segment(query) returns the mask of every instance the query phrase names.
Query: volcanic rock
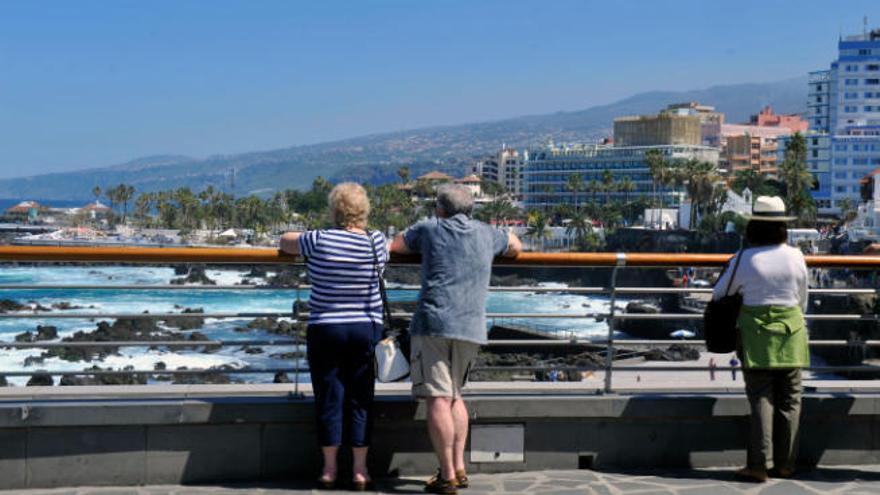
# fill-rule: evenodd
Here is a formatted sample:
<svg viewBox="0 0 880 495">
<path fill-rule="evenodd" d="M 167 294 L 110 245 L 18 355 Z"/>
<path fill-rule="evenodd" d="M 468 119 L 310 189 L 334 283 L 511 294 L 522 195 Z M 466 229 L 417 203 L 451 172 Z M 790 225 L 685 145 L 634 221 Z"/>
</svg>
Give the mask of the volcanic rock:
<svg viewBox="0 0 880 495">
<path fill-rule="evenodd" d="M 50 386 L 54 385 L 54 380 L 50 374 L 44 371 L 40 371 L 31 376 L 26 385 L 27 386 Z"/>
</svg>

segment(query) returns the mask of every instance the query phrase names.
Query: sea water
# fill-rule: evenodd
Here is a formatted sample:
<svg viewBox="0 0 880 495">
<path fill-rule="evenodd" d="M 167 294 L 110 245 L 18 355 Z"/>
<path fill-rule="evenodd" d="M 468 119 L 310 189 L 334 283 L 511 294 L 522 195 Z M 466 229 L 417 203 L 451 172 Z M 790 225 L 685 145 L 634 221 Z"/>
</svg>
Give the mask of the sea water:
<svg viewBox="0 0 880 495">
<path fill-rule="evenodd" d="M 184 308 L 200 308 L 207 313 L 291 312 L 294 300 L 308 300 L 308 290 L 284 289 L 204 290 L 188 289 L 166 290 L 70 289 L 0 290 L 0 297 L 25 304 L 32 302 L 45 306 L 65 302 L 83 308 L 67 310 L 55 310 L 38 319 L 0 319 L 0 340 L 13 341 L 16 334 L 35 329 L 37 325 L 57 326 L 59 339 L 79 331 L 94 332 L 97 322 L 108 319 L 53 319 L 50 314 L 67 312 L 84 313 L 179 313 Z M 275 358 L 271 355 L 303 350 L 293 346 L 264 346 L 262 354 L 248 354 L 239 346 L 228 346 L 216 351 L 150 349 L 146 347 L 126 347 L 100 361 L 72 362 L 47 357 L 44 363 L 24 369 L 24 359 L 42 354 L 42 349 L 4 349 L 0 356 L 0 371 L 28 370 L 71 371 L 94 366 L 119 369 L 129 365 L 137 370 L 153 370 L 156 363 L 163 362 L 168 369 L 217 367 L 223 365 L 261 369 L 306 366 L 307 362 Z M 175 278 L 172 268 L 164 267 L 39 267 L 19 266 L 0 269 L 0 284 L 71 285 L 165 285 Z M 489 293 L 486 310 L 491 313 L 557 313 L 581 315 L 607 312 L 610 306 L 607 298 L 566 293 L 564 284 L 545 284 L 541 288 L 550 291 L 506 292 Z M 592 318 L 539 319 L 535 318 L 506 318 L 502 323 L 514 323 L 545 331 L 583 338 L 601 338 L 607 336 L 607 324 Z M 206 319 L 204 327 L 195 330 L 213 340 L 236 341 L 276 338 L 280 337 L 261 330 L 235 331 L 254 319 L 253 318 Z M 220 285 L 238 285 L 247 272 L 229 269 L 207 269 L 206 275 Z M 393 301 L 413 301 L 417 299 L 417 290 L 389 289 L 389 298 Z M 233 374 L 236 379 L 251 382 L 268 382 L 274 377 L 270 374 Z M 28 377 L 9 377 L 11 384 L 24 385 Z M 305 374 L 294 378 L 308 380 Z"/>
</svg>

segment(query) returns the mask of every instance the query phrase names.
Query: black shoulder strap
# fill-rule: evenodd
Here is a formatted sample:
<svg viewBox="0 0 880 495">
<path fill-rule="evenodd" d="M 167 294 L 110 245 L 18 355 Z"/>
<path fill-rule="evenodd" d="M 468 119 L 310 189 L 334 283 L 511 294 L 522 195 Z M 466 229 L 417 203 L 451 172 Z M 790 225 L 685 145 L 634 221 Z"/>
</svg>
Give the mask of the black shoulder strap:
<svg viewBox="0 0 880 495">
<path fill-rule="evenodd" d="M 736 274 L 736 273 L 744 252 L 744 248 L 736 254 L 736 261 L 734 265 L 730 280 L 729 279 L 727 287 L 725 291 L 725 296 L 730 295 L 729 292 Z"/>
<path fill-rule="evenodd" d="M 393 329 L 390 307 L 388 301 L 386 289 L 383 277 L 380 269 L 380 265 L 372 233 L 368 229 L 367 234 L 373 255 L 375 272 L 378 280 L 379 290 L 382 301 L 383 309 L 383 314 L 385 322 L 385 328 L 389 330 Z"/>
</svg>

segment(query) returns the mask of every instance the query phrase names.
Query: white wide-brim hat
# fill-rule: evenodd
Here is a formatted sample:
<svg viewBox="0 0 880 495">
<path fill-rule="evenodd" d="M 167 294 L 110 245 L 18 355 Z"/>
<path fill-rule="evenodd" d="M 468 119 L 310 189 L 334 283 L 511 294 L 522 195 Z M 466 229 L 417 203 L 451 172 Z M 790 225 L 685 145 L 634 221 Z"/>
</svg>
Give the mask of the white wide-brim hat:
<svg viewBox="0 0 880 495">
<path fill-rule="evenodd" d="M 787 216 L 784 202 L 779 196 L 760 196 L 756 198 L 752 211 L 752 214 L 745 217 L 749 220 L 790 222 L 797 219 L 797 216 Z"/>
</svg>

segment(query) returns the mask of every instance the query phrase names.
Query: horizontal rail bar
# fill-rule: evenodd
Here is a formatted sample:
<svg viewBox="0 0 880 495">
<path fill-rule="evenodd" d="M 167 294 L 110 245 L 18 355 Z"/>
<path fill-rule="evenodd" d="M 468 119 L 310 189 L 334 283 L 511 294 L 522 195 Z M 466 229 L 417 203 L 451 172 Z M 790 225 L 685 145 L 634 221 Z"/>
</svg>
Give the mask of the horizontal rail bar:
<svg viewBox="0 0 880 495">
<path fill-rule="evenodd" d="M 231 291 L 242 290 L 246 291 L 309 290 L 312 286 L 308 284 L 296 286 L 262 285 L 185 285 L 167 284 L 145 285 L 123 285 L 47 284 L 0 284 L 0 290 L 116 290 L 139 291 L 162 290 L 191 291 Z M 560 293 L 610 294 L 611 289 L 602 287 L 544 287 L 522 286 L 515 287 L 499 286 L 489 286 L 489 292 Z M 617 287 L 618 294 L 623 294 L 712 293 L 713 288 L 683 287 Z M 807 290 L 811 294 L 841 294 L 850 295 L 861 294 L 870 295 L 879 293 L 880 289 L 864 288 L 812 288 Z M 389 291 L 418 291 L 420 286 L 408 286 L 388 287 Z"/>
<path fill-rule="evenodd" d="M 225 312 L 203 313 L 85 313 L 35 312 L 17 313 L 0 313 L 0 319 L 135 319 L 139 318 L 158 319 L 191 318 L 221 319 L 256 318 L 305 318 L 309 315 L 306 311 L 297 315 L 291 312 L 258 312 L 230 313 Z M 612 316 L 607 313 L 487 313 L 485 318 L 528 319 L 598 319 L 606 320 Z M 617 320 L 700 320 L 704 316 L 699 313 L 617 313 L 612 317 Z M 806 314 L 805 319 L 814 320 L 877 321 L 880 316 L 873 314 Z M 401 318 L 413 316 L 412 312 L 394 312 L 391 316 Z M 557 331 L 567 331 L 565 328 Z"/>
<path fill-rule="evenodd" d="M 599 340 L 579 339 L 514 339 L 504 340 L 489 340 L 487 346 L 508 346 L 515 347 L 522 346 L 526 347 L 531 346 L 573 346 L 600 347 L 606 345 L 608 341 L 604 339 Z M 612 341 L 619 347 L 625 348 L 629 346 L 635 347 L 676 345 L 691 346 L 705 346 L 705 340 L 655 339 L 656 340 L 616 339 Z M 812 347 L 838 347 L 855 346 L 880 347 L 880 340 L 873 340 L 854 342 L 843 340 L 811 340 L 808 344 Z"/>
<path fill-rule="evenodd" d="M 84 341 L 68 342 L 64 341 L 10 342 L 0 341 L 0 348 L 14 348 L 18 349 L 39 348 L 102 348 L 125 347 L 176 347 L 181 348 L 205 346 L 218 347 L 263 346 L 267 347 L 304 345 L 306 341 L 290 340 L 243 340 L 237 341 L 221 340 L 173 341 Z M 571 346 L 600 347 L 606 344 L 607 340 L 563 339 L 509 339 L 507 340 L 490 340 L 486 345 L 493 346 L 529 347 L 534 346 Z M 668 345 L 705 346 L 705 341 L 699 340 L 631 340 L 617 339 L 615 343 L 624 348 L 628 346 L 663 346 Z M 850 342 L 843 340 L 809 341 L 810 347 L 834 347 L 857 346 L 880 347 L 880 340 L 872 340 L 861 342 Z"/>
<path fill-rule="evenodd" d="M 616 319 L 641 320 L 701 320 L 704 316 L 699 313 L 618 313 L 613 317 Z M 859 321 L 874 321 L 878 320 L 878 315 L 872 314 L 807 314 L 803 317 L 808 320 L 836 320 Z"/>
<path fill-rule="evenodd" d="M 263 374 L 286 373 L 304 373 L 309 371 L 308 368 L 296 368 L 278 368 L 256 369 L 251 368 L 233 369 L 198 369 L 176 370 L 84 370 L 51 370 L 39 369 L 31 371 L 0 371 L 0 376 L 12 377 L 21 376 L 32 376 L 38 374 L 46 374 L 56 376 L 81 376 L 86 375 L 103 376 L 128 375 L 132 374 L 145 375 L 194 375 L 217 374 Z"/>
<path fill-rule="evenodd" d="M 100 318 L 113 319 L 130 319 L 141 318 L 158 319 L 183 318 L 212 318 L 217 319 L 240 318 L 293 318 L 297 317 L 304 318 L 308 316 L 307 311 L 296 315 L 291 312 L 257 312 L 235 313 L 218 312 L 210 313 L 77 313 L 29 312 L 27 313 L 0 313 L 0 319 L 96 319 Z M 487 313 L 486 318 L 511 318 L 542 319 L 569 318 L 573 319 L 596 318 L 606 318 L 608 314 L 600 313 Z M 392 317 L 409 317 L 413 314 L 409 312 L 392 313 Z"/>
<path fill-rule="evenodd" d="M 44 341 L 30 342 L 8 342 L 0 341 L 0 348 L 87 348 L 120 347 L 198 347 L 202 346 L 221 347 L 254 346 L 263 346 L 267 347 L 278 346 L 290 346 L 303 345 L 305 341 L 285 340 L 253 340 L 231 341 L 205 340 L 183 341 L 79 341 L 72 342 L 62 341 L 48 342 Z"/>
<path fill-rule="evenodd" d="M 535 372 L 557 370 L 570 371 L 599 372 L 606 371 L 603 365 L 588 366 L 548 365 L 541 366 L 496 366 L 474 367 L 470 371 L 499 372 Z M 736 367 L 718 366 L 714 368 L 703 366 L 614 366 L 612 371 L 617 372 L 681 372 L 694 371 L 707 372 L 713 370 L 717 372 L 728 371 L 742 371 L 742 368 Z M 880 366 L 872 366 L 857 365 L 853 366 L 839 366 L 835 367 L 825 366 L 800 368 L 804 371 L 820 373 L 859 372 L 872 372 L 880 374 Z"/>
<path fill-rule="evenodd" d="M 39 262 L 116 262 L 139 263 L 186 263 L 287 264 L 301 262 L 300 258 L 282 253 L 279 249 L 181 247 L 173 248 L 119 247 L 0 246 L 0 261 Z M 732 254 L 632 253 L 551 253 L 525 252 L 514 258 L 496 258 L 495 263 L 499 265 L 580 267 L 584 266 L 613 267 L 625 262 L 625 266 L 639 267 L 692 266 L 721 266 L 727 263 Z M 841 256 L 805 256 L 808 265 L 812 267 L 837 268 L 880 268 L 880 256 Z M 391 258 L 391 263 L 413 264 L 418 263 L 419 257 L 411 255 L 396 255 Z"/>
</svg>

